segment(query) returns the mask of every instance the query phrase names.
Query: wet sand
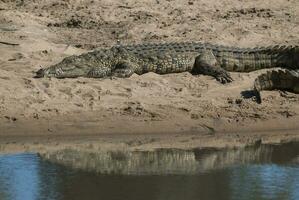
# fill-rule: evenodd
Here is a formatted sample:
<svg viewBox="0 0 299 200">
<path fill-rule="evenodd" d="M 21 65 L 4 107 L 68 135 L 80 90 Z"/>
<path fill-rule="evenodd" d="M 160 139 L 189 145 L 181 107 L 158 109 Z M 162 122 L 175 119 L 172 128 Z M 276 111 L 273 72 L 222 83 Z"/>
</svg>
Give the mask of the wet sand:
<svg viewBox="0 0 299 200">
<path fill-rule="evenodd" d="M 141 131 L 144 127 L 148 128 L 148 124 L 141 124 L 135 131 L 125 132 L 127 129 L 120 129 L 123 131 L 117 131 L 106 129 L 99 130 L 97 126 L 90 126 L 86 129 L 74 129 L 74 127 L 63 127 L 62 132 L 48 132 L 41 134 L 37 130 L 34 135 L 26 132 L 17 135 L 13 133 L 0 136 L 0 151 L 4 153 L 29 152 L 47 152 L 65 149 L 72 149 L 80 151 L 124 151 L 150 151 L 163 148 L 178 149 L 183 149 L 206 148 L 210 147 L 217 148 L 230 148 L 241 147 L 264 144 L 280 144 L 295 141 L 299 141 L 298 127 L 279 126 L 269 129 L 270 125 L 266 124 L 258 124 L 260 128 L 254 126 L 241 129 L 240 127 L 229 127 L 225 130 L 218 131 L 209 129 L 197 130 L 189 130 L 185 131 L 179 130 L 175 130 L 170 132 L 166 130 L 167 126 L 154 128 Z M 33 124 L 33 128 L 39 125 Z M 42 124 L 41 131 L 45 127 Z M 296 125 L 296 120 L 292 122 Z M 263 125 L 267 128 L 261 128 Z"/>
</svg>

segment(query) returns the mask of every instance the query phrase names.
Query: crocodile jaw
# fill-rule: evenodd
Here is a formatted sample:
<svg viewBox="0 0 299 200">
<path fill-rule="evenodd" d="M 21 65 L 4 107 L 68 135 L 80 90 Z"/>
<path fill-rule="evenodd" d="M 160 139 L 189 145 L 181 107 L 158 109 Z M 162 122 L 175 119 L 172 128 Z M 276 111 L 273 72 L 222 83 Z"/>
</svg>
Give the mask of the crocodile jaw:
<svg viewBox="0 0 299 200">
<path fill-rule="evenodd" d="M 47 68 L 45 69 L 40 69 L 37 71 L 35 76 L 33 77 L 36 78 L 51 77 L 58 77 L 58 70 L 53 69 L 55 70 L 51 69 L 53 68 Z"/>
</svg>

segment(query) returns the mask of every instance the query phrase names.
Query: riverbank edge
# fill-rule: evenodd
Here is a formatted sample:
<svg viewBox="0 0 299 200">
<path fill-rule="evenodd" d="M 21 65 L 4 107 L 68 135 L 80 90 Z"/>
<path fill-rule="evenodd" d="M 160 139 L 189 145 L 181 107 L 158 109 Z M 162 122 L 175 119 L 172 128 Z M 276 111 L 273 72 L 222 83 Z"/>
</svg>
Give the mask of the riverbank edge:
<svg viewBox="0 0 299 200">
<path fill-rule="evenodd" d="M 58 124 L 52 123 L 52 127 L 56 127 L 57 132 L 49 131 L 44 123 L 30 123 L 26 122 L 15 124 L 6 124 L 6 126 L 1 126 L 0 143 L 0 154 L 11 153 L 32 152 L 37 153 L 65 149 L 72 149 L 90 151 L 97 151 L 101 150 L 114 151 L 151 151 L 157 149 L 181 149 L 185 150 L 197 148 L 217 148 L 217 149 L 249 146 L 259 144 L 280 144 L 295 141 L 299 141 L 299 127 L 297 118 L 285 120 L 270 120 L 250 123 L 246 126 L 240 126 L 224 124 L 212 127 L 206 127 L 202 126 L 202 129 L 192 129 L 189 123 L 183 130 L 179 128 L 169 128 L 169 122 L 163 122 L 152 124 L 144 123 L 137 123 L 129 128 L 133 124 L 123 122 L 124 126 L 116 130 L 98 126 L 85 126 L 80 133 L 77 126 L 67 125 L 68 129 L 64 126 L 59 127 Z"/>
</svg>

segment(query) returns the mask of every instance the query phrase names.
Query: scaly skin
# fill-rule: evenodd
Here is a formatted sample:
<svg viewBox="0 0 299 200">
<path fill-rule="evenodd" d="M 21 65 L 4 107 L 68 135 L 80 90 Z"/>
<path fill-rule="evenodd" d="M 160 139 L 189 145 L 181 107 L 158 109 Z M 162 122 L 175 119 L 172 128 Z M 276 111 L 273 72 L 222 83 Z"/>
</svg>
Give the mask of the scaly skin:
<svg viewBox="0 0 299 200">
<path fill-rule="evenodd" d="M 163 74 L 185 72 L 190 72 L 194 74 L 202 74 L 214 76 L 218 81 L 224 83 L 233 81 L 227 71 L 236 72 L 249 72 L 265 68 L 280 67 L 292 70 L 299 69 L 299 46 L 279 46 L 260 48 L 246 49 L 220 46 L 203 43 L 191 43 L 173 43 L 151 44 L 127 45 L 128 46 L 118 45 L 108 49 L 102 49 L 77 56 L 71 56 L 66 58 L 61 62 L 45 69 L 41 69 L 37 72 L 36 77 L 72 78 L 79 77 L 104 78 L 112 76 L 121 77 L 130 77 L 133 73 L 142 74 L 149 72 L 154 72 L 159 74 Z"/>
<path fill-rule="evenodd" d="M 290 91 L 295 93 L 299 93 L 299 71 L 291 70 L 281 70 L 275 71 L 277 70 L 273 70 L 266 73 L 264 73 L 257 77 L 254 84 L 254 88 L 256 91 L 267 90 L 275 90 L 273 89 L 285 90 Z"/>
</svg>

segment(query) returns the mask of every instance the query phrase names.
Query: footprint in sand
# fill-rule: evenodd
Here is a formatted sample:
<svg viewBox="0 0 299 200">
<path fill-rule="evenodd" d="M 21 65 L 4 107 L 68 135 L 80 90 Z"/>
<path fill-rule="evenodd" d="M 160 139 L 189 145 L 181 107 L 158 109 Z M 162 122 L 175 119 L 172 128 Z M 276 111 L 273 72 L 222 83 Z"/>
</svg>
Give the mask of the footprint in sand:
<svg viewBox="0 0 299 200">
<path fill-rule="evenodd" d="M 35 86 L 32 82 L 32 80 L 26 78 L 22 79 L 24 80 L 25 87 L 28 88 L 34 88 Z"/>
<path fill-rule="evenodd" d="M 86 87 L 82 87 L 84 88 L 77 88 L 77 90 L 73 92 L 73 96 L 74 94 L 77 98 L 76 99 L 80 101 L 80 104 L 85 105 L 86 105 L 90 108 L 93 109 L 94 105 L 98 102 L 99 102 L 100 98 L 100 91 L 98 91 L 92 88 Z"/>
<path fill-rule="evenodd" d="M 15 61 L 20 60 L 24 58 L 25 58 L 24 54 L 20 53 L 16 53 L 14 54 L 13 54 L 11 58 L 8 59 L 8 61 Z"/>
<path fill-rule="evenodd" d="M 63 88 L 59 88 L 58 91 L 62 93 L 67 95 L 69 97 L 73 97 L 72 89 L 69 87 L 61 87 Z"/>
</svg>

